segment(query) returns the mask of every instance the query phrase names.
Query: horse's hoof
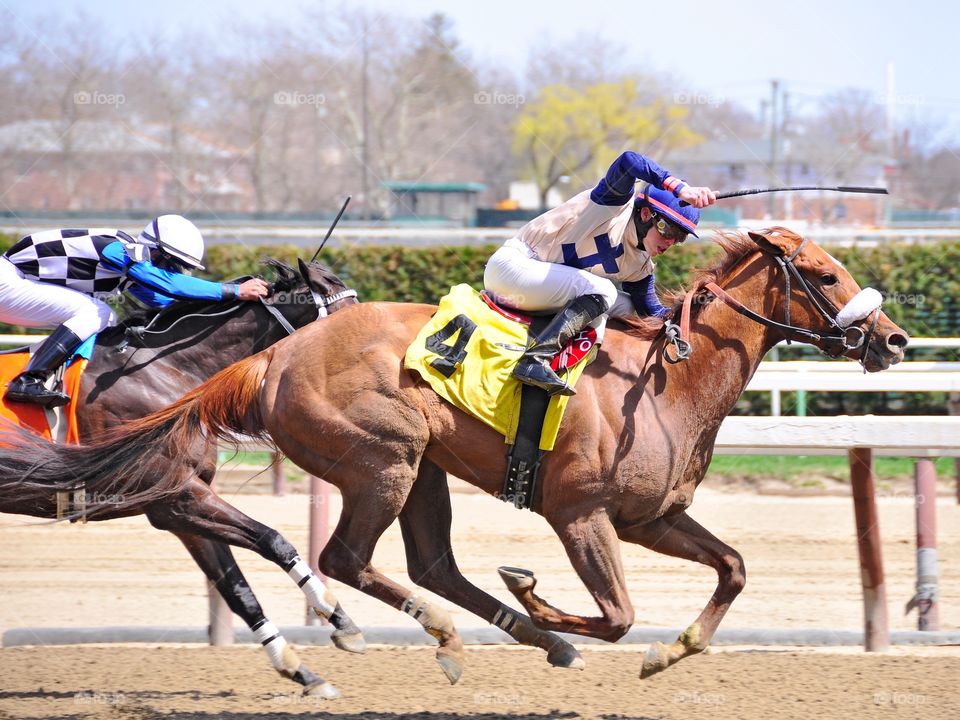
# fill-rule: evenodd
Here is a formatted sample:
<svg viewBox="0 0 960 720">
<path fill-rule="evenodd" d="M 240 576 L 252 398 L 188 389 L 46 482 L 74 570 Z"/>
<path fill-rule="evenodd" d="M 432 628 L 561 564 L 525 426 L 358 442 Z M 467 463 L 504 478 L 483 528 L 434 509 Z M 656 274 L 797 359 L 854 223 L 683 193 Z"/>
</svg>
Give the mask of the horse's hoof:
<svg viewBox="0 0 960 720">
<path fill-rule="evenodd" d="M 500 566 L 498 571 L 507 588 L 512 592 L 520 592 L 532 589 L 536 584 L 536 580 L 532 571 L 519 568 L 504 566 Z"/>
<path fill-rule="evenodd" d="M 366 652 L 367 646 L 364 638 L 361 632 L 356 632 L 350 633 L 335 629 L 331 635 L 331 641 L 335 647 L 344 651 L 358 654 L 362 654 Z"/>
<path fill-rule="evenodd" d="M 437 661 L 449 681 L 452 685 L 457 683 L 463 672 L 463 663 L 460 655 L 456 654 L 445 648 L 441 647 L 437 649 L 436 657 Z"/>
<path fill-rule="evenodd" d="M 333 700 L 341 697 L 341 692 L 329 682 L 321 679 L 319 679 L 304 688 L 303 695 L 306 696 L 317 697 L 328 700 Z"/>
<path fill-rule="evenodd" d="M 547 655 L 547 659 L 550 664 L 555 667 L 565 668 L 579 670 L 585 669 L 585 661 L 575 647 L 564 641 L 562 641 L 553 645 Z"/>
<path fill-rule="evenodd" d="M 644 658 L 640 675 L 640 679 L 645 679 L 664 670 L 669 666 L 668 651 L 668 646 L 661 642 L 657 641 L 650 645 Z"/>
</svg>

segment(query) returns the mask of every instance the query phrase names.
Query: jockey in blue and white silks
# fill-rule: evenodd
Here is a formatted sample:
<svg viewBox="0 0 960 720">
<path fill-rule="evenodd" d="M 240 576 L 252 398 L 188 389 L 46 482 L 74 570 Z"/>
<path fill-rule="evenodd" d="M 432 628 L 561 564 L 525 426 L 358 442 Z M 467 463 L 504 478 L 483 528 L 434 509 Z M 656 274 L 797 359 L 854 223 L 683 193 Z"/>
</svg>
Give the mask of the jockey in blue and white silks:
<svg viewBox="0 0 960 720">
<path fill-rule="evenodd" d="M 268 294 L 268 285 L 261 279 L 250 279 L 241 284 L 209 282 L 177 271 L 187 267 L 200 268 L 205 245 L 199 230 L 189 221 L 177 215 L 164 215 L 149 223 L 136 239 L 121 230 L 103 228 L 48 230 L 25 236 L 0 257 L 0 322 L 29 327 L 54 327 L 52 334 L 37 347 L 23 373 L 10 383 L 4 399 L 53 407 L 68 403 L 67 395 L 47 389 L 44 383 L 90 336 L 116 323 L 116 315 L 104 300 L 115 297 L 125 290 L 150 307 L 164 307 L 175 299 L 221 300 L 255 300 Z"/>
<path fill-rule="evenodd" d="M 518 309 L 531 311 L 562 309 L 518 362 L 514 375 L 522 382 L 543 388 L 552 393 L 574 394 L 549 367 L 550 359 L 575 335 L 592 323 L 601 338 L 606 316 L 663 315 L 668 311 L 659 301 L 655 292 L 653 258 L 696 231 L 700 209 L 716 201 L 716 193 L 707 187 L 693 187 L 676 178 L 654 162 L 632 151 L 619 156 L 594 188 L 579 193 L 561 205 L 533 219 L 492 255 L 485 269 L 484 285 L 497 299 Z M 637 180 L 649 184 L 642 192 L 634 194 Z M 618 289 L 614 281 L 622 283 L 623 291 Z"/>
</svg>

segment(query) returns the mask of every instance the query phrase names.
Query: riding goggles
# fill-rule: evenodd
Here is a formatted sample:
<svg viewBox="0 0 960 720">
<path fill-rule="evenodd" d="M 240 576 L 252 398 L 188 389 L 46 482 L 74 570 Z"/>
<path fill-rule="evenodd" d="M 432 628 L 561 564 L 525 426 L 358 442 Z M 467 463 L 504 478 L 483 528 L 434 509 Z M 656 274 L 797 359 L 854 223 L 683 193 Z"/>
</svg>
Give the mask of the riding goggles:
<svg viewBox="0 0 960 720">
<path fill-rule="evenodd" d="M 681 227 L 675 224 L 670 222 L 658 214 L 653 214 L 654 225 L 659 233 L 665 238 L 679 244 L 684 242 L 688 235 L 688 231 Z"/>
</svg>

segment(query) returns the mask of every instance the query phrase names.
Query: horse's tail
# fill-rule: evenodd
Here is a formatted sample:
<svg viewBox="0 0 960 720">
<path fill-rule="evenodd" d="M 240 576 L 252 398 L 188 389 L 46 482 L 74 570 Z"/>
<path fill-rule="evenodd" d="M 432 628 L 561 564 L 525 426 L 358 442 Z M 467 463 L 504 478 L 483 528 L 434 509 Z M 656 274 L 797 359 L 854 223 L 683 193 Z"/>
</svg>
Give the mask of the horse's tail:
<svg viewBox="0 0 960 720">
<path fill-rule="evenodd" d="M 273 351 L 269 349 L 226 368 L 170 406 L 111 431 L 89 445 L 69 446 L 50 443 L 19 428 L 9 427 L 0 428 L 0 511 L 16 512 L 33 501 L 49 498 L 56 490 L 85 489 L 87 514 L 133 510 L 177 493 L 188 483 L 203 454 L 207 439 L 241 433 L 261 438 L 266 435 L 259 417 L 259 390 Z"/>
</svg>

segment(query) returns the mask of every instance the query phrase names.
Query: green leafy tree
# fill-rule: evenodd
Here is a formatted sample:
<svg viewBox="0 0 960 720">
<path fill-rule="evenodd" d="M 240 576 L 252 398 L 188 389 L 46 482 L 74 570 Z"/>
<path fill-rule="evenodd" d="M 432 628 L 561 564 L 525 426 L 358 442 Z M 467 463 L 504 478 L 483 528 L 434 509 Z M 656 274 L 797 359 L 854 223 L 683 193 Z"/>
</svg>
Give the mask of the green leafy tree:
<svg viewBox="0 0 960 720">
<path fill-rule="evenodd" d="M 616 82 L 606 82 L 578 88 L 561 85 L 545 86 L 533 102 L 525 105 L 514 127 L 513 150 L 538 188 L 541 205 L 545 210 L 547 194 L 566 176 L 581 180 L 580 185 L 587 185 L 603 172 L 613 156 L 631 147 L 656 147 L 661 155 L 674 148 L 693 145 L 702 138 L 685 124 L 688 108 L 646 98 L 636 78 Z"/>
</svg>

